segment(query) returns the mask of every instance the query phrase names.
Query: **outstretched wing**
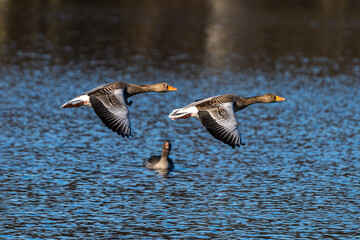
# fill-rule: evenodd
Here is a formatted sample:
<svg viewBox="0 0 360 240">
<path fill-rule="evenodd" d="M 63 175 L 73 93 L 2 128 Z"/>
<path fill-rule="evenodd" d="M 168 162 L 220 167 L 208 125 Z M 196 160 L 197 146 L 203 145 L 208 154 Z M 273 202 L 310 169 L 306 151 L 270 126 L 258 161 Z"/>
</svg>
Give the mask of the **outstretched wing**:
<svg viewBox="0 0 360 240">
<path fill-rule="evenodd" d="M 232 102 L 227 102 L 206 110 L 202 110 L 198 112 L 198 115 L 202 124 L 212 136 L 221 141 L 229 145 L 233 148 L 237 146 L 244 145 L 241 139 L 241 135 L 238 129 L 238 125 L 235 116 Z"/>
<path fill-rule="evenodd" d="M 111 91 L 103 93 L 104 94 L 90 96 L 90 102 L 95 112 L 105 125 L 110 129 L 123 137 L 129 137 L 131 134 L 131 128 L 129 118 L 129 112 L 127 107 L 125 103 L 124 94 L 124 89 L 116 89 Z"/>
</svg>

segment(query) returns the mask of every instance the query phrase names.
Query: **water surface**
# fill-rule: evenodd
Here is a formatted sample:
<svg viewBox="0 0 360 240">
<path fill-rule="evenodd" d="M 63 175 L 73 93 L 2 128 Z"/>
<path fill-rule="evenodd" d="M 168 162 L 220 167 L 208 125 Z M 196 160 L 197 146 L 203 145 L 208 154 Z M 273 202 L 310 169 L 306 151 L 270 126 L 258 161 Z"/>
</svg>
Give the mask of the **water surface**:
<svg viewBox="0 0 360 240">
<path fill-rule="evenodd" d="M 52 238 L 75 239 L 199 239 L 355 239 L 359 237 L 360 149 L 359 67 L 360 7 L 356 1 L 282 1 L 278 3 L 263 1 L 180 1 L 169 3 L 158 1 L 107 1 L 103 3 L 79 1 L 17 2 L 0 0 L 0 87 L 2 91 L 0 117 L 0 239 L 41 239 Z M 182 107 L 197 99 L 229 93 L 247 97 L 271 92 L 286 98 L 285 102 L 251 106 L 236 114 L 245 145 L 235 150 L 211 137 L 196 119 L 173 121 L 167 118 L 172 109 Z M 178 92 L 141 94 L 131 98 L 134 102 L 130 109 L 133 138 L 124 139 L 107 129 L 90 108 L 60 109 L 62 104 L 81 93 L 102 84 L 118 80 L 139 84 L 166 82 L 178 88 Z M 173 147 L 171 155 L 176 169 L 167 175 L 145 169 L 141 162 L 152 155 L 160 154 L 163 139 L 171 139 Z"/>
</svg>

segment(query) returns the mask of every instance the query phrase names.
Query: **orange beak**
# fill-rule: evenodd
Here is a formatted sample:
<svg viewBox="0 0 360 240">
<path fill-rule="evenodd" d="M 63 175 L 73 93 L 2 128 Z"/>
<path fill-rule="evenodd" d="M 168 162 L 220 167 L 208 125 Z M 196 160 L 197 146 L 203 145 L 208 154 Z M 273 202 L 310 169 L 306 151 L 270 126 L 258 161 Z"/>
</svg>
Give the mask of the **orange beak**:
<svg viewBox="0 0 360 240">
<path fill-rule="evenodd" d="M 276 102 L 285 101 L 285 98 L 281 97 L 275 95 L 276 101 Z"/>
<path fill-rule="evenodd" d="M 169 85 L 168 87 L 168 91 L 177 91 L 177 88 L 173 87 Z"/>
</svg>

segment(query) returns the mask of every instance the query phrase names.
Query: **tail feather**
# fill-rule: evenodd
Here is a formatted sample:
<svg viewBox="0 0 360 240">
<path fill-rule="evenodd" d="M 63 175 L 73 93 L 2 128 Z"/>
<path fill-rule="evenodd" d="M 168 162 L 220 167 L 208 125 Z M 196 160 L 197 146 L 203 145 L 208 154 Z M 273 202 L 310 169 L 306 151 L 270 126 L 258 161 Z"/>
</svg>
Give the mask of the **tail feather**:
<svg viewBox="0 0 360 240">
<path fill-rule="evenodd" d="M 67 102 L 60 107 L 64 108 L 68 108 L 79 107 L 83 105 L 87 106 L 91 106 L 91 105 L 89 101 L 89 96 L 84 94 L 83 94 Z"/>
<path fill-rule="evenodd" d="M 182 119 L 192 117 L 197 111 L 195 112 L 194 110 L 196 109 L 188 108 L 185 109 L 183 108 L 179 109 L 176 109 L 171 112 L 169 116 L 172 120 L 178 119 Z"/>
<path fill-rule="evenodd" d="M 73 101 L 69 101 L 62 105 L 61 107 L 64 108 L 68 108 L 79 107 L 83 105 L 84 105 L 84 101 L 80 100 L 71 100 Z"/>
<path fill-rule="evenodd" d="M 180 111 L 183 109 L 176 109 L 174 110 L 170 113 L 169 118 L 173 119 L 172 120 L 183 117 L 183 116 L 188 114 L 188 112 L 186 112 Z"/>
</svg>

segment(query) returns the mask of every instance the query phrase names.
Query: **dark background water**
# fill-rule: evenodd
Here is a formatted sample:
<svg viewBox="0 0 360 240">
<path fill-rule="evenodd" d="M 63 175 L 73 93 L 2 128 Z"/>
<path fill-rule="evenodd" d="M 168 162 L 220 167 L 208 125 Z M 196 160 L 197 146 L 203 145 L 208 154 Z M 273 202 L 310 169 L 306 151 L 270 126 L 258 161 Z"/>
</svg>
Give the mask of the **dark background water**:
<svg viewBox="0 0 360 240">
<path fill-rule="evenodd" d="M 360 134 L 359 80 L 360 74 L 360 5 L 358 1 L 305 0 L 301 1 L 155 1 L 21 1 L 1 0 L 0 5 L 0 213 L 0 239 L 37 239 L 52 238 L 75 239 L 196 239 L 200 238 L 245 239 L 360 239 Z M 227 93 L 247 97 L 271 92 L 285 97 L 285 102 L 252 106 L 236 114 L 246 146 L 234 150 L 211 137 L 196 119 L 173 121 L 167 118 L 172 109 L 182 107 L 196 99 Z M 104 127 L 91 108 L 61 109 L 63 103 L 89 89 L 116 79 L 138 84 L 165 82 L 178 88 L 178 92 L 162 94 L 151 93 L 134 96 L 130 114 L 134 137 L 126 140 Z M 161 152 L 162 139 L 172 139 L 175 168 L 169 175 L 144 169 L 142 161 Z"/>
</svg>

